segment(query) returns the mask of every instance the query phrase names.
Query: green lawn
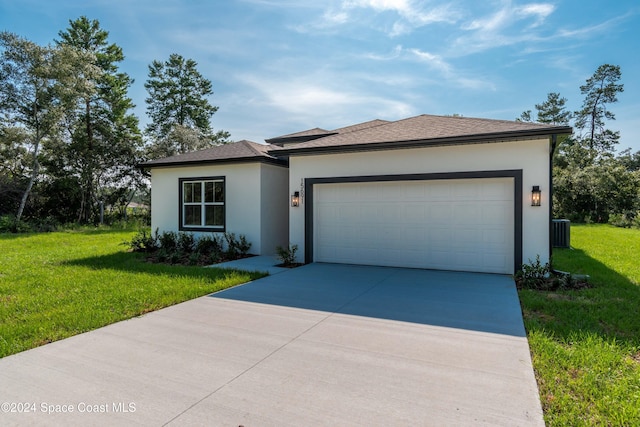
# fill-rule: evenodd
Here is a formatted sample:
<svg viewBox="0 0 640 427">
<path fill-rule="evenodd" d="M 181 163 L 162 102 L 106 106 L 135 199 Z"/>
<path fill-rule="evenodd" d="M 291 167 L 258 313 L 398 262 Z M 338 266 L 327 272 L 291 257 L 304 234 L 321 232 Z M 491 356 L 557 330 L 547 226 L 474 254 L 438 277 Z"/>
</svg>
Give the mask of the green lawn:
<svg viewBox="0 0 640 427">
<path fill-rule="evenodd" d="M 640 230 L 615 228 L 607 225 L 571 225 L 571 242 L 573 249 L 554 249 L 554 267 L 560 270 L 591 275 L 592 288 L 573 291 L 546 292 L 521 290 L 520 297 L 547 426 L 640 426 Z"/>
<path fill-rule="evenodd" d="M 210 268 L 172 266 L 145 263 L 139 254 L 129 253 L 121 243 L 132 238 L 134 231 L 92 230 L 22 235 L 0 235 L 0 357 L 2 357 L 161 308 L 255 279 L 262 275 L 236 272 Z"/>
</svg>

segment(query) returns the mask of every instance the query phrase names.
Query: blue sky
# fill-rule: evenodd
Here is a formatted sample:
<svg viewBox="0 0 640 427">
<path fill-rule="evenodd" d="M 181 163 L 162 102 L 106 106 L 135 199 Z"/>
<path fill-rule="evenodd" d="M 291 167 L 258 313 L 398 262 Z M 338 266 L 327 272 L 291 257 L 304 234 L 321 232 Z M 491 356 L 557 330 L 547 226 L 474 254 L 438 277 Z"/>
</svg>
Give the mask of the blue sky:
<svg viewBox="0 0 640 427">
<path fill-rule="evenodd" d="M 583 99 L 578 88 L 603 62 L 621 66 L 625 91 L 611 108 L 618 118 L 608 127 L 622 132 L 620 150 L 629 147 L 640 151 L 640 8 L 636 0 L 556 0 L 552 1 L 470 0 L 155 0 L 0 0 L 0 30 L 7 30 L 43 44 L 52 42 L 71 20 L 83 15 L 99 21 L 110 34 L 109 40 L 121 46 L 126 57 L 120 68 L 136 80 L 129 93 L 137 105 L 135 112 L 143 125 L 147 122 L 144 85 L 151 60 L 165 60 L 173 52 L 198 61 L 198 70 L 213 82 L 214 93 L 210 101 L 221 108 L 213 117 L 213 128 L 228 130 L 234 140 L 247 139 L 256 141 L 313 127 L 336 128 L 377 118 L 393 120 L 420 114 L 450 114 L 511 120 L 546 99 L 547 92 L 561 92 L 573 111 L 579 108 Z"/>
</svg>

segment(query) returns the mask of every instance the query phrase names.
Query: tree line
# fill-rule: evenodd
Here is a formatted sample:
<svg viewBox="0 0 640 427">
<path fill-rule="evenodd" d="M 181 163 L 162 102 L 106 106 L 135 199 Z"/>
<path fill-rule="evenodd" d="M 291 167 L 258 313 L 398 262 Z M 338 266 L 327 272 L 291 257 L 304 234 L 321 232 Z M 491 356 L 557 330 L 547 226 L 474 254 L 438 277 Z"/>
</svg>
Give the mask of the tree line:
<svg viewBox="0 0 640 427">
<path fill-rule="evenodd" d="M 194 60 L 173 53 L 164 61 L 155 60 L 148 67 L 146 106 L 149 124 L 141 131 L 139 120 L 132 112 L 134 105 L 127 92 L 135 81 L 119 68 L 125 57 L 122 48 L 109 41 L 109 33 L 96 21 L 83 16 L 70 22 L 51 44 L 42 46 L 13 33 L 0 32 L 0 220 L 0 230 L 7 221 L 15 228 L 24 218 L 33 223 L 97 223 L 101 206 L 107 206 L 112 216 L 124 215 L 133 197 L 148 197 L 148 181 L 136 165 L 145 160 L 165 157 L 229 142 L 230 133 L 212 128 L 211 120 L 218 108 L 210 104 L 209 98 L 213 93 L 211 81 L 200 73 Z M 546 100 L 535 106 L 535 114 L 529 109 L 516 120 L 574 126 L 574 134 L 558 141 L 553 149 L 554 216 L 580 222 L 613 222 L 619 225 L 640 224 L 640 151 L 633 153 L 630 149 L 617 153 L 620 134 L 607 126 L 616 116 L 610 109 L 624 90 L 619 66 L 604 64 L 579 88 L 584 99 L 578 112 L 567 110 L 567 99 L 556 92 L 549 93 Z"/>
<path fill-rule="evenodd" d="M 16 34 L 0 32 L 0 216 L 11 217 L 15 225 L 26 219 L 33 222 L 64 223 L 97 223 L 101 206 L 107 206 L 112 214 L 123 214 L 131 200 L 148 192 L 148 182 L 136 165 L 145 160 L 169 156 L 229 142 L 229 132 L 212 130 L 211 119 L 217 108 L 207 100 L 213 93 L 211 82 L 199 72 L 195 61 L 174 53 L 165 61 L 153 61 L 149 66 L 148 78 L 144 85 L 149 95 L 146 100 L 149 125 L 141 132 L 138 118 L 132 112 L 134 105 L 127 92 L 135 81 L 119 68 L 125 58 L 121 47 L 109 41 L 109 33 L 101 27 L 99 22 L 83 16 L 69 22 L 69 27 L 58 33 L 59 38 L 44 47 Z"/>
<path fill-rule="evenodd" d="M 580 109 L 574 112 L 567 109 L 567 99 L 556 92 L 548 93 L 546 101 L 535 105 L 536 115 L 535 121 L 555 125 L 571 125 L 575 128 L 572 135 L 559 141 L 553 149 L 553 214 L 555 218 L 566 218 L 576 222 L 609 222 L 615 225 L 627 227 L 632 226 L 640 227 L 640 151 L 633 153 L 631 149 L 615 152 L 620 138 L 620 133 L 609 128 L 608 124 L 616 118 L 610 107 L 618 101 L 618 95 L 624 91 L 624 86 L 621 82 L 621 71 L 618 65 L 602 64 L 579 89 L 584 98 Z M 527 110 L 516 120 L 525 121 L 534 121 L 531 110 Z"/>
</svg>

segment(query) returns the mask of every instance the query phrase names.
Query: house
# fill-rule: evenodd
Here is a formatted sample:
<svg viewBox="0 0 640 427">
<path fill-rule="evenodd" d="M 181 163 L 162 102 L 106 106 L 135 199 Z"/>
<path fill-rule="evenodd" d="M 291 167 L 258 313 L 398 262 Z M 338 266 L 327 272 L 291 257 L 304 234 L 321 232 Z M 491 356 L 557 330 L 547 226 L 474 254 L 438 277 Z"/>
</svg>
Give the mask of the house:
<svg viewBox="0 0 640 427">
<path fill-rule="evenodd" d="M 253 244 L 252 253 L 272 255 L 277 245 L 298 244 L 300 260 L 306 262 L 333 262 L 511 274 L 537 255 L 544 263 L 550 258 L 551 178 L 551 153 L 558 136 L 571 133 L 571 127 L 531 123 L 448 116 L 421 115 L 398 121 L 375 120 L 333 130 L 316 128 L 265 140 L 267 145 L 244 141 L 144 163 L 140 166 L 150 169 L 152 178 L 152 227 L 162 230 L 209 232 L 229 231 L 245 235 Z"/>
</svg>

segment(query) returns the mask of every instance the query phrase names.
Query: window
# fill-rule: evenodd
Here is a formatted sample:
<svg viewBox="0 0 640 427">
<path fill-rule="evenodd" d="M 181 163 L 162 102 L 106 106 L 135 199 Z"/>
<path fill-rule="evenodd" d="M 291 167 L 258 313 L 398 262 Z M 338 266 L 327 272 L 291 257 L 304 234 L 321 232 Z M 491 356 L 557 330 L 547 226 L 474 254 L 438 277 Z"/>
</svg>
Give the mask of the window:
<svg viewBox="0 0 640 427">
<path fill-rule="evenodd" d="M 225 181 L 224 177 L 216 177 L 214 178 L 198 178 L 180 179 L 180 230 L 225 231 Z"/>
</svg>

